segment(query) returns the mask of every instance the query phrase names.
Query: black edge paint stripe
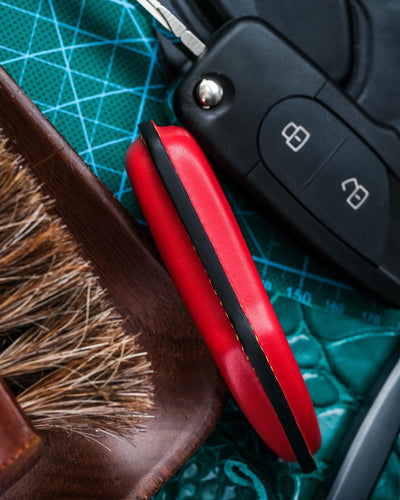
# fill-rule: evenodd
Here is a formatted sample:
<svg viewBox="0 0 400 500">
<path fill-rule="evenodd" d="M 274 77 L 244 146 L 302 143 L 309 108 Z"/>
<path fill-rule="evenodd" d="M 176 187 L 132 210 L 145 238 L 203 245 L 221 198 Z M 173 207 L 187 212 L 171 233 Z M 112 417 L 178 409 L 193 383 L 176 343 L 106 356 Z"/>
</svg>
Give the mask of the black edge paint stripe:
<svg viewBox="0 0 400 500">
<path fill-rule="evenodd" d="M 170 197 L 179 215 L 215 290 L 229 318 L 265 392 L 275 411 L 297 459 L 304 472 L 310 472 L 315 469 L 315 463 L 288 403 L 268 361 L 257 340 L 250 324 L 225 273 L 222 265 L 202 225 L 196 212 L 153 123 L 145 122 L 139 126 L 140 133 L 149 151 L 155 166 Z"/>
</svg>

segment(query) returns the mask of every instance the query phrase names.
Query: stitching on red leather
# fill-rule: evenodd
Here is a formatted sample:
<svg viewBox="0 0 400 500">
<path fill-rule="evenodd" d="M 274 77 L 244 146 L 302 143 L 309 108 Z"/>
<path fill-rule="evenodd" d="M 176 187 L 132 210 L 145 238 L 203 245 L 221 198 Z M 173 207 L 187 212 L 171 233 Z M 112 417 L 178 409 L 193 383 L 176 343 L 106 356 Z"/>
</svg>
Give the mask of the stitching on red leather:
<svg viewBox="0 0 400 500">
<path fill-rule="evenodd" d="M 185 237 L 190 241 L 193 251 L 200 263 L 204 272 L 207 276 L 208 281 L 214 293 L 217 298 L 220 305 L 223 310 L 225 315 L 229 321 L 231 327 L 235 335 L 235 337 L 247 359 L 253 371 L 257 375 L 257 380 L 261 383 L 249 358 L 245 351 L 243 346 L 225 309 L 208 275 L 207 271 L 204 267 L 197 252 L 195 247 L 192 242 L 187 232 L 185 230 Z M 271 365 L 269 359 L 260 343 L 258 338 L 254 331 L 254 329 L 245 312 L 244 312 L 242 304 L 239 301 L 239 304 L 244 314 L 248 321 L 252 331 L 272 371 L 277 382 L 279 383 L 277 378 Z"/>
</svg>

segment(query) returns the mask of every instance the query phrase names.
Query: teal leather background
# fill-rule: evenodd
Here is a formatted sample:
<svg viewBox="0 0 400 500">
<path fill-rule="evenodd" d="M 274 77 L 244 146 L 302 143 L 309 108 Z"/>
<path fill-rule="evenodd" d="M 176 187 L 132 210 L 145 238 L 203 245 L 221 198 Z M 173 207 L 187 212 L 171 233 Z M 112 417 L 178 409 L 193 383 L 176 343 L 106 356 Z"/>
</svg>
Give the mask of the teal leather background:
<svg viewBox="0 0 400 500">
<path fill-rule="evenodd" d="M 373 328 L 360 321 L 344 317 L 340 319 L 316 308 L 302 305 L 288 298 L 280 297 L 273 304 L 304 376 L 317 412 L 323 438 L 321 449 L 316 455 L 318 469 L 310 475 L 302 474 L 297 464 L 288 464 L 276 459 L 253 431 L 234 402 L 230 401 L 223 417 L 216 430 L 194 456 L 184 465 L 179 473 L 156 495 L 156 499 L 185 498 L 214 499 L 283 499 L 308 500 L 323 492 L 330 473 L 336 470 L 336 462 L 344 437 L 351 424 L 358 414 L 374 380 L 398 340 L 399 332 L 379 327 Z M 399 459 L 400 445 L 399 439 L 372 496 L 372 500 L 385 499 L 398 499 L 400 495 Z"/>
</svg>

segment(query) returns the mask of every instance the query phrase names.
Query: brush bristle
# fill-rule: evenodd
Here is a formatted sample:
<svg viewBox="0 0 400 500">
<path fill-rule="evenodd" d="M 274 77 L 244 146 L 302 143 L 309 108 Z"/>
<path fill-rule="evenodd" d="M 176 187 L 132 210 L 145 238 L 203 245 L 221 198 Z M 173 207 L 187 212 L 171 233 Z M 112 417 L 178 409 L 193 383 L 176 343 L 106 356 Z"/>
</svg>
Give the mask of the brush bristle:
<svg viewBox="0 0 400 500">
<path fill-rule="evenodd" d="M 117 435 L 132 435 L 132 429 L 139 429 L 152 406 L 151 399 L 152 388 L 150 366 L 145 353 L 140 351 L 135 337 L 128 336 L 124 330 L 122 318 L 114 311 L 90 264 L 82 258 L 77 245 L 59 217 L 52 210 L 52 201 L 43 195 L 39 184 L 27 166 L 7 149 L 6 139 L 0 139 L 0 373 L 16 396 L 19 403 L 37 430 L 60 428 L 89 435 L 99 429 Z"/>
</svg>

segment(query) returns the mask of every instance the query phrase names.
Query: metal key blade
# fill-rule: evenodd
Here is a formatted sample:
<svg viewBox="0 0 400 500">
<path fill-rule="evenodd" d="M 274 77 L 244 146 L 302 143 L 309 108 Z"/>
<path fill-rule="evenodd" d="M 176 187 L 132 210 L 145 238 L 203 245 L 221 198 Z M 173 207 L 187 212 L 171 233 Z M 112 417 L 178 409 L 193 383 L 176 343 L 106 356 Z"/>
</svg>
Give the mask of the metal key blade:
<svg viewBox="0 0 400 500">
<path fill-rule="evenodd" d="M 159 2 L 156 0 L 137 0 L 139 4 L 143 7 L 163 26 L 181 40 L 182 44 L 193 53 L 196 57 L 202 54 L 206 50 L 206 45 L 189 30 L 186 27 L 176 16 Z"/>
</svg>

